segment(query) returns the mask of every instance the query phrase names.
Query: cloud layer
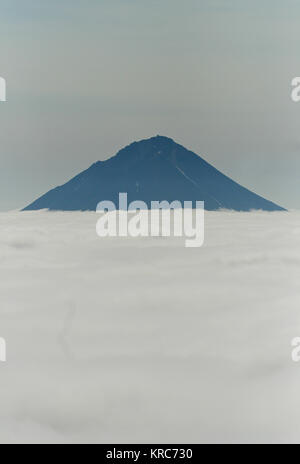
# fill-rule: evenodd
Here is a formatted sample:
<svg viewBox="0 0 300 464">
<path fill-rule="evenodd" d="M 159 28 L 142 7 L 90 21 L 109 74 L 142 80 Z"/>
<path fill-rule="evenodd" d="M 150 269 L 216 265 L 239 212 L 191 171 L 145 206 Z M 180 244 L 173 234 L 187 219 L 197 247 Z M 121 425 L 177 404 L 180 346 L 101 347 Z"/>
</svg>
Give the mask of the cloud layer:
<svg viewBox="0 0 300 464">
<path fill-rule="evenodd" d="M 95 235 L 96 213 L 33 213 L 0 214 L 0 336 L 7 340 L 7 363 L 1 365 L 0 411 L 1 442 L 193 443 L 202 442 L 298 442 L 300 366 L 291 362 L 291 339 L 300 334 L 299 297 L 300 213 L 206 213 L 206 240 L 203 249 L 186 249 L 177 238 L 101 239 Z"/>
</svg>

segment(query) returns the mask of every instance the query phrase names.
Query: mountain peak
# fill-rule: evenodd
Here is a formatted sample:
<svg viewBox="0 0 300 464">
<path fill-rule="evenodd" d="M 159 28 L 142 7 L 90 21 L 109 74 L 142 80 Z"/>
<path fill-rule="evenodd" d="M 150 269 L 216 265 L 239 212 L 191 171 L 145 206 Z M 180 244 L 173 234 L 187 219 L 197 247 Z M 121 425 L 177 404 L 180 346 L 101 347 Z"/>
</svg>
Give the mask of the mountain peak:
<svg viewBox="0 0 300 464">
<path fill-rule="evenodd" d="M 168 144 L 172 143 L 176 143 L 172 138 L 165 136 L 161 135 L 157 135 L 146 139 L 142 139 L 133 143 L 168 143 Z"/>
<path fill-rule="evenodd" d="M 259 196 L 238 184 L 223 174 L 196 154 L 188 150 L 168 137 L 157 135 L 157 136 L 131 143 L 106 161 L 97 162 L 62 186 L 52 190 L 28 206 L 26 210 L 48 209 L 53 210 L 95 210 L 98 203 L 103 200 L 110 200 L 117 204 L 119 192 L 127 192 L 129 202 L 136 200 L 142 200 L 150 207 L 152 201 L 159 201 L 166 200 L 170 202 L 178 200 L 182 203 L 186 201 L 204 201 L 206 210 L 230 209 L 240 211 L 248 211 L 254 209 L 258 209 L 270 211 L 283 210 L 279 206 Z"/>
<path fill-rule="evenodd" d="M 160 151 L 160 154 L 162 154 L 162 151 L 170 150 L 173 145 L 177 145 L 175 141 L 171 138 L 164 136 L 158 135 L 153 137 L 133 142 L 119 151 L 116 156 L 129 154 L 140 153 L 144 152 L 149 154 L 153 154 L 156 152 Z"/>
</svg>

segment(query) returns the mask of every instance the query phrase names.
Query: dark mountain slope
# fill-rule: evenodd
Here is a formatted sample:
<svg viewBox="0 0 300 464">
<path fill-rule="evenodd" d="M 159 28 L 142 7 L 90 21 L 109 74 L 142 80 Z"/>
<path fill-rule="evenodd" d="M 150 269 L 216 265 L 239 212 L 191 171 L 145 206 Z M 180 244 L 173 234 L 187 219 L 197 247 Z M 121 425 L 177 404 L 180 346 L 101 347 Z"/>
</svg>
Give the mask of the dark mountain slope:
<svg viewBox="0 0 300 464">
<path fill-rule="evenodd" d="M 112 200 L 117 206 L 119 192 L 128 192 L 128 202 L 135 200 L 144 200 L 150 207 L 150 202 L 156 200 L 205 201 L 205 209 L 212 210 L 223 208 L 241 211 L 248 211 L 252 209 L 258 209 L 270 211 L 282 210 L 283 208 L 255 194 L 224 175 L 200 157 L 167 137 L 158 136 L 153 138 L 133 143 L 120 151 L 113 157 L 105 161 L 95 163 L 88 169 L 75 177 L 65 184 L 50 191 L 29 205 L 25 210 L 47 209 L 52 210 L 95 210 L 98 203 L 103 200 Z"/>
</svg>

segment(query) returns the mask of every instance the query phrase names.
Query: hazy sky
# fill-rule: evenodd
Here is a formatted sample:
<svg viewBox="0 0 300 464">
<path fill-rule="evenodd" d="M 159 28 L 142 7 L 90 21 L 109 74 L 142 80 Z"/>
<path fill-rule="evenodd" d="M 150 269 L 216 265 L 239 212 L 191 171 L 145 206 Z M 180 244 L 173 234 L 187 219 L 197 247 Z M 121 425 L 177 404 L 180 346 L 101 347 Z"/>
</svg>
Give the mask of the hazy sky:
<svg viewBox="0 0 300 464">
<path fill-rule="evenodd" d="M 300 105 L 290 100 L 290 82 L 293 77 L 300 75 L 300 2 L 296 0 L 9 0 L 0 0 L 0 75 L 7 79 L 8 101 L 0 104 L 0 210 L 21 208 L 51 188 L 64 182 L 99 159 L 105 159 L 130 142 L 158 134 L 169 136 L 201 155 L 208 161 L 243 185 L 284 206 L 292 208 L 300 208 Z"/>
</svg>

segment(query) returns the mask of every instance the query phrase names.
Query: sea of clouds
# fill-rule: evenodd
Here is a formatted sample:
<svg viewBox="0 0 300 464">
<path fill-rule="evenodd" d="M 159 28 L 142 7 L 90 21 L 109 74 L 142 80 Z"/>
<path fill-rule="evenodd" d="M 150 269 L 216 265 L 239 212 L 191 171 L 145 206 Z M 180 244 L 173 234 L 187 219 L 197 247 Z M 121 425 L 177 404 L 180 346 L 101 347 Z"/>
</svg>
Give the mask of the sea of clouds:
<svg viewBox="0 0 300 464">
<path fill-rule="evenodd" d="M 98 238 L 95 230 L 97 218 L 95 213 L 12 212 L 0 214 L 0 334 L 7 342 L 7 363 L 0 363 L 0 443 L 208 443 L 267 442 L 300 443 L 300 365 L 291 361 L 291 339 L 300 335 L 300 212 L 262 213 L 206 212 L 205 243 L 202 248 L 185 248 L 179 238 Z"/>
</svg>

